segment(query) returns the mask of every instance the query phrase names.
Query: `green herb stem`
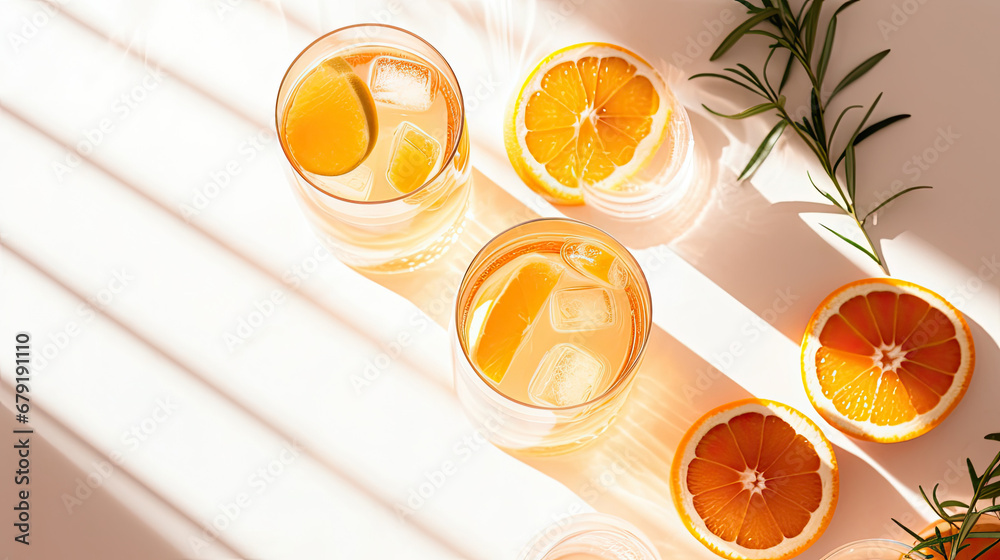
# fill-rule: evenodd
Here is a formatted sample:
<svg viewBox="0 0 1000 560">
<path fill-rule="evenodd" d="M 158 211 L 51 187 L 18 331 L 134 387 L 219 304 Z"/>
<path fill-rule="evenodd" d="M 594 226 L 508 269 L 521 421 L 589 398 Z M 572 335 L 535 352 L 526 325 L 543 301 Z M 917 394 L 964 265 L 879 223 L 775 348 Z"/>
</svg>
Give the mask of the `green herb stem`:
<svg viewBox="0 0 1000 560">
<path fill-rule="evenodd" d="M 888 275 L 888 270 L 866 226 L 869 217 L 900 196 L 929 186 L 908 187 L 892 195 L 862 217 L 858 211 L 856 146 L 875 133 L 911 115 L 895 115 L 865 127 L 881 97 L 876 98 L 839 155 L 835 158 L 832 151 L 841 122 L 848 112 L 862 106 L 853 104 L 842 111 L 831 128 L 827 126 L 827 111 L 832 100 L 848 86 L 875 67 L 890 51 L 884 50 L 863 61 L 841 79 L 824 100 L 823 85 L 833 48 L 839 14 L 860 0 L 848 0 L 839 6 L 828 20 L 826 32 L 820 42 L 819 23 L 825 0 L 805 0 L 794 17 L 787 0 L 761 0 L 762 5 L 755 4 L 750 0 L 734 0 L 746 7 L 749 17 L 724 38 L 711 57 L 713 61 L 721 57 L 747 35 L 763 36 L 773 41 L 759 76 L 744 63 L 724 70 L 730 74 L 704 73 L 691 78 L 712 77 L 738 85 L 767 100 L 740 113 L 725 115 L 706 107 L 711 113 L 730 119 L 745 119 L 774 110 L 780 120 L 764 139 L 740 175 L 740 181 L 753 175 L 769 154 L 786 128 L 790 127 L 814 154 L 839 196 L 840 202 L 809 179 L 818 192 L 852 218 L 864 238 L 863 245 L 824 225 L 831 232 L 872 259 Z M 786 109 L 786 98 L 782 93 L 794 66 L 800 67 L 808 75 L 810 115 L 796 122 Z M 773 88 L 769 75 L 769 65 L 778 50 L 789 51 L 788 59 L 777 91 Z M 846 183 L 842 183 L 837 174 L 841 163 L 845 165 Z M 760 28 L 770 25 L 773 31 Z"/>
</svg>

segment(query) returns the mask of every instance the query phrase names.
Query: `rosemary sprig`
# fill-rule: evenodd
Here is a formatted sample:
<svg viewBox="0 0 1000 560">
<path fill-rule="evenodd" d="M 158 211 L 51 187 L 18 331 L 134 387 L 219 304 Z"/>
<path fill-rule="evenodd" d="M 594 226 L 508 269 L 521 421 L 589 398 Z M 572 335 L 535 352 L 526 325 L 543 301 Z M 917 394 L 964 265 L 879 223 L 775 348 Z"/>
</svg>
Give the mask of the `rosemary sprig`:
<svg viewBox="0 0 1000 560">
<path fill-rule="evenodd" d="M 830 104 L 844 89 L 876 66 L 890 51 L 884 50 L 868 58 L 843 77 L 826 96 L 823 92 L 823 86 L 832 53 L 839 14 L 860 0 L 848 0 L 836 10 L 827 23 L 824 39 L 818 42 L 823 0 L 805 0 L 794 15 L 788 0 L 761 0 L 762 5 L 757 5 L 748 0 L 735 0 L 747 8 L 749 17 L 725 37 L 710 59 L 717 60 L 745 36 L 752 35 L 763 36 L 772 40 L 761 73 L 756 73 L 743 63 L 723 70 L 729 74 L 701 73 L 691 78 L 711 77 L 725 80 L 742 87 L 763 98 L 764 102 L 736 114 L 728 115 L 704 108 L 714 114 L 728 119 L 741 119 L 773 111 L 780 119 L 766 136 L 740 175 L 740 181 L 752 175 L 766 158 L 786 129 L 792 129 L 815 155 L 836 191 L 836 195 L 822 189 L 809 177 L 810 183 L 821 195 L 854 220 L 865 240 L 863 245 L 824 225 L 827 230 L 868 256 L 888 274 L 888 269 L 866 228 L 869 218 L 893 200 L 915 190 L 931 188 L 925 185 L 906 188 L 881 202 L 868 212 L 860 211 L 857 206 L 857 146 L 877 132 L 911 115 L 905 114 L 896 115 L 868 124 L 870 118 L 882 96 L 876 98 L 846 142 L 837 142 L 836 135 L 845 116 L 852 110 L 864 108 L 860 105 L 851 105 L 842 110 L 832 126 L 828 126 L 827 111 Z M 808 76 L 811 87 L 809 94 L 810 115 L 797 122 L 789 113 L 783 91 L 795 66 L 801 67 Z M 769 70 L 770 62 L 779 51 L 787 51 L 787 57 L 778 87 L 773 87 Z M 837 173 L 843 162 L 843 182 Z M 839 151 L 834 149 L 834 143 L 843 143 Z"/>
<path fill-rule="evenodd" d="M 969 538 L 995 539 L 995 540 L 970 560 L 981 557 L 1000 542 L 1000 532 L 974 532 L 974 527 L 983 515 L 992 515 L 1000 518 L 1000 505 L 996 504 L 1000 496 L 1000 453 L 998 453 L 987 468 L 979 476 L 971 460 L 967 459 L 967 465 L 973 490 L 973 494 L 968 504 L 955 500 L 940 501 L 937 496 L 938 484 L 935 485 L 929 498 L 922 487 L 918 488 L 925 500 L 935 513 L 952 528 L 951 534 L 943 537 L 939 528 L 935 528 L 935 535 L 931 537 L 923 537 L 911 530 L 895 519 L 892 520 L 917 541 L 912 552 L 929 549 L 950 560 L 955 560 L 960 552 L 969 545 L 964 542 Z M 1000 442 L 1000 432 L 985 436 L 985 439 Z M 976 509 L 980 501 L 988 501 L 992 504 L 982 509 Z M 945 546 L 950 544 L 950 554 Z M 948 513 L 950 509 L 957 513 Z"/>
</svg>

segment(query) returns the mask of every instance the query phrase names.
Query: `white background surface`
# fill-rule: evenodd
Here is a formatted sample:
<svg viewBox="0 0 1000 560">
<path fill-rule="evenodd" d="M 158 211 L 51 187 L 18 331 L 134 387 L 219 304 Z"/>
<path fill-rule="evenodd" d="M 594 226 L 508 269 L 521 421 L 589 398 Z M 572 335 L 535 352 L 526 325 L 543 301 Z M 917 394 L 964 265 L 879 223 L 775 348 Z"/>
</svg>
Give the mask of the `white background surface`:
<svg viewBox="0 0 1000 560">
<path fill-rule="evenodd" d="M 31 552 L 12 541 L 11 414 L 3 414 L 0 553 L 15 558 L 513 558 L 535 533 L 570 511 L 593 508 L 622 516 L 644 529 L 666 558 L 711 558 L 681 527 L 666 490 L 669 461 L 685 428 L 709 408 L 748 394 L 784 401 L 815 417 L 798 380 L 798 339 L 816 303 L 839 285 L 879 271 L 817 226 L 840 224 L 804 179 L 809 161 L 799 143 L 785 140 L 750 184 L 732 185 L 732 176 L 770 126 L 764 117 L 738 126 L 705 116 L 700 101 L 735 110 L 750 102 L 737 90 L 682 77 L 722 68 L 707 56 L 741 13 L 734 1 L 314 1 L 196 0 L 129 2 L 5 0 L 0 7 L 0 265 L 0 400 L 10 409 L 14 332 L 31 331 L 39 357 L 32 380 L 33 467 Z M 701 151 L 712 165 L 711 198 L 693 229 L 694 213 L 639 226 L 615 224 L 577 209 L 566 213 L 605 225 L 637 252 L 654 292 L 655 324 L 649 354 L 625 414 L 599 444 L 579 454 L 525 464 L 479 441 L 453 399 L 445 318 L 462 260 L 503 226 L 538 214 L 559 215 L 520 184 L 503 153 L 500 119 L 505 105 L 531 63 L 560 46 L 595 39 L 624 44 L 655 63 L 673 63 L 675 90 L 689 108 Z M 898 536 L 890 516 L 922 528 L 928 514 L 913 490 L 941 482 L 943 494 L 967 498 L 964 457 L 983 465 L 997 449 L 979 438 L 1000 428 L 997 336 L 1000 332 L 998 192 L 995 184 L 995 91 L 1000 83 L 993 47 L 1000 6 L 986 0 L 863 1 L 843 15 L 830 76 L 839 76 L 878 49 L 894 49 L 879 68 L 847 91 L 839 102 L 867 102 L 885 90 L 880 116 L 909 111 L 915 115 L 859 148 L 861 205 L 873 206 L 894 182 L 935 185 L 890 206 L 874 229 L 895 275 L 935 289 L 964 311 L 975 337 L 978 363 L 970 392 L 946 423 L 913 442 L 888 446 L 854 443 L 821 422 L 841 461 L 841 502 L 829 530 L 803 558 L 818 558 L 841 543 L 867 537 Z M 439 48 L 454 68 L 466 96 L 479 212 L 449 262 L 415 276 L 369 280 L 319 251 L 285 184 L 272 131 L 274 94 L 286 66 L 303 47 L 325 31 L 368 20 L 409 28 Z M 271 310 L 237 345 L 227 341 L 257 309 Z M 757 49 L 740 48 L 725 61 L 756 60 Z"/>
</svg>

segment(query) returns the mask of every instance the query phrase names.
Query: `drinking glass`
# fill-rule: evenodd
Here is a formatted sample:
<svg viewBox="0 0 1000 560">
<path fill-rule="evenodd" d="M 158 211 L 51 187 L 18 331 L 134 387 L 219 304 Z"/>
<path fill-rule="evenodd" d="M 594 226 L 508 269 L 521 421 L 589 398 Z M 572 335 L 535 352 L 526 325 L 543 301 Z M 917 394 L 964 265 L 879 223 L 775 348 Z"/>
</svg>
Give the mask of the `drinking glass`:
<svg viewBox="0 0 1000 560">
<path fill-rule="evenodd" d="M 389 273 L 410 271 L 425 266 L 442 255 L 459 236 L 469 205 L 471 170 L 469 163 L 469 140 L 462 94 L 452 69 L 442 55 L 423 39 L 408 31 L 388 25 L 362 24 L 345 27 L 326 34 L 305 48 L 293 61 L 282 80 L 277 97 L 275 117 L 278 136 L 285 158 L 285 171 L 297 202 L 322 243 L 344 263 L 365 271 Z M 371 90 L 377 109 L 379 134 L 371 155 L 356 169 L 338 177 L 324 177 L 308 171 L 296 161 L 287 141 L 285 123 L 297 88 L 312 71 L 331 59 L 346 60 Z M 374 159 L 393 161 L 402 127 L 414 128 L 412 124 L 427 118 L 426 112 L 433 109 L 444 115 L 439 123 L 418 138 L 438 137 L 434 171 L 421 183 L 396 192 L 386 186 L 379 196 L 372 195 L 387 173 L 386 161 L 370 162 Z M 433 103 L 419 104 L 430 95 Z"/>
<path fill-rule="evenodd" d="M 821 560 L 926 560 L 933 557 L 917 552 L 910 552 L 911 547 L 900 542 L 884 539 L 870 539 L 855 542 L 845 545 L 833 551 Z"/>
<path fill-rule="evenodd" d="M 540 533 L 521 554 L 517 560 L 660 560 L 660 556 L 646 537 L 635 527 L 619 518 L 602 514 L 579 514 L 559 521 Z"/>
<path fill-rule="evenodd" d="M 566 452 L 595 439 L 612 423 L 631 390 L 651 328 L 651 299 L 645 276 L 630 252 L 605 232 L 581 222 L 562 218 L 535 220 L 520 224 L 496 236 L 474 257 L 458 289 L 452 336 L 456 391 L 461 404 L 475 426 L 498 447 L 522 454 L 545 455 Z"/>
</svg>

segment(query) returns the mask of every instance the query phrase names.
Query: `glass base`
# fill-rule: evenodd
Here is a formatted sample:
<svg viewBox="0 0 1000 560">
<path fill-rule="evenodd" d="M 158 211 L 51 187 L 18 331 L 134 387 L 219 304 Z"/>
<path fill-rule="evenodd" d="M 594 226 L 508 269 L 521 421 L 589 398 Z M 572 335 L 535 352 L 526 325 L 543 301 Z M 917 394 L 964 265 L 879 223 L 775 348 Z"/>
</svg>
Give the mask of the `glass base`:
<svg viewBox="0 0 1000 560">
<path fill-rule="evenodd" d="M 608 515 L 595 513 L 574 515 L 560 520 L 540 533 L 519 556 L 517 560 L 560 560 L 577 559 L 600 560 L 660 560 L 660 556 L 647 538 L 635 527 L 620 518 Z"/>
<path fill-rule="evenodd" d="M 821 560 L 926 560 L 933 557 L 917 552 L 911 552 L 911 547 L 899 542 L 885 539 L 870 539 L 855 542 L 845 545 L 833 551 Z"/>
</svg>

